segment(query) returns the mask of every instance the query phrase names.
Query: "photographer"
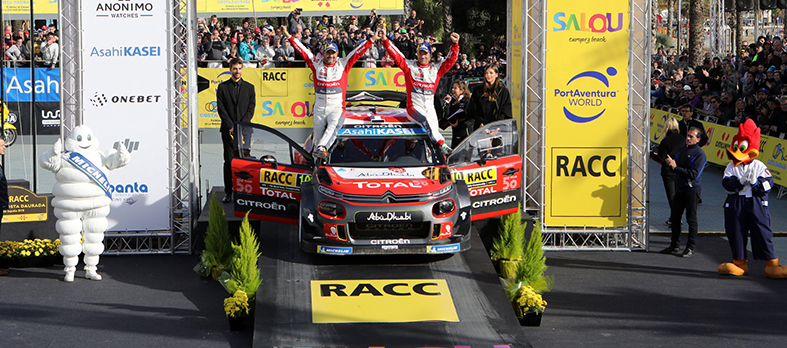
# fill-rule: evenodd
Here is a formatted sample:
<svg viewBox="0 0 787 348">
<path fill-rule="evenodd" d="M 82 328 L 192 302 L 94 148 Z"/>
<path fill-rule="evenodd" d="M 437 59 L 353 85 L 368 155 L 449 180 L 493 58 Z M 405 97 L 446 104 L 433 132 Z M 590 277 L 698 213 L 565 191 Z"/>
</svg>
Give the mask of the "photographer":
<svg viewBox="0 0 787 348">
<path fill-rule="evenodd" d="M 209 43 L 202 49 L 207 53 L 206 60 L 208 61 L 207 66 L 209 68 L 222 68 L 222 60 L 223 54 L 227 47 L 221 40 L 219 34 L 219 30 L 214 30 Z"/>
<path fill-rule="evenodd" d="M 341 31 L 339 35 L 339 39 L 337 44 L 339 51 L 338 53 L 340 58 L 344 58 L 354 49 L 354 45 L 351 43 L 348 35 L 346 31 Z"/>
<path fill-rule="evenodd" d="M 298 24 L 303 28 L 307 28 L 307 27 L 301 18 L 301 14 L 302 10 L 301 8 L 297 8 L 291 12 L 288 16 L 288 25 L 287 30 L 291 33 L 297 31 Z"/>
</svg>

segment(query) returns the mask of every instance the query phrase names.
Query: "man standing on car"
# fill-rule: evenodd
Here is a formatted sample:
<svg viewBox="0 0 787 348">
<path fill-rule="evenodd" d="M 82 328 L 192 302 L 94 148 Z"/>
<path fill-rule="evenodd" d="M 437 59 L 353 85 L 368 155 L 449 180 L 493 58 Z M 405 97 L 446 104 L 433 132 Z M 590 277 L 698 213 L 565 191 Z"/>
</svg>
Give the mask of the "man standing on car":
<svg viewBox="0 0 787 348">
<path fill-rule="evenodd" d="M 348 75 L 351 68 L 356 61 L 363 56 L 367 49 L 372 46 L 372 42 L 380 38 L 381 33 L 375 32 L 371 39 L 361 43 L 344 58 L 338 58 L 338 47 L 336 43 L 330 42 L 324 45 L 323 59 L 316 59 L 312 52 L 308 49 L 298 40 L 285 31 L 284 34 L 298 53 L 305 58 L 306 63 L 313 72 L 315 93 L 313 125 L 312 155 L 321 159 L 327 158 L 327 147 L 334 142 L 340 126 L 343 122 L 345 109 L 345 98 L 348 82 Z"/>
<path fill-rule="evenodd" d="M 434 106 L 434 95 L 441 77 L 452 68 L 457 58 L 459 48 L 458 44 L 459 36 L 456 32 L 450 34 L 452 45 L 450 51 L 445 59 L 438 63 L 430 63 L 432 55 L 432 46 L 426 42 L 420 43 L 417 48 L 417 60 L 407 60 L 401 51 L 385 36 L 384 43 L 385 49 L 393 58 L 396 63 L 405 73 L 407 96 L 407 113 L 410 119 L 425 128 L 430 138 L 440 147 L 444 154 L 450 153 L 451 149 L 445 142 L 439 131 L 437 115 Z"/>
<path fill-rule="evenodd" d="M 230 202 L 233 190 L 232 179 L 231 161 L 234 155 L 233 142 L 235 123 L 247 123 L 251 121 L 256 106 L 255 89 L 253 85 L 246 81 L 242 80 L 243 60 L 239 58 L 234 58 L 229 62 L 230 66 L 231 78 L 219 84 L 217 91 L 217 109 L 221 122 L 220 131 L 222 140 L 224 156 L 224 165 L 223 169 L 225 194 L 222 202 L 226 203 Z"/>
</svg>

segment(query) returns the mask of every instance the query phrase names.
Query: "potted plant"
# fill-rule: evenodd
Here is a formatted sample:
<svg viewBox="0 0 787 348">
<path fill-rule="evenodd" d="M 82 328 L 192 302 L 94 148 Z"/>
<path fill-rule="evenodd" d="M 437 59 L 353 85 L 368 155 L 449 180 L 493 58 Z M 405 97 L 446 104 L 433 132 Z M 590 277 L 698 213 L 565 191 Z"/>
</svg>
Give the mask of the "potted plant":
<svg viewBox="0 0 787 348">
<path fill-rule="evenodd" d="M 228 224 L 223 207 L 218 201 L 215 193 L 211 196 L 209 212 L 209 220 L 207 230 L 205 234 L 205 248 L 201 253 L 199 263 L 194 267 L 194 271 L 204 277 L 211 277 L 215 280 L 218 280 L 223 272 L 229 269 L 230 265 L 229 261 L 232 256 L 232 250 L 230 246 L 230 237 Z"/>
<path fill-rule="evenodd" d="M 517 261 L 515 276 L 504 281 L 504 286 L 517 315 L 523 325 L 538 326 L 546 303 L 541 297 L 544 292 L 550 291 L 554 283 L 554 277 L 543 274 L 547 270 L 546 260 L 542 246 L 543 238 L 538 220 L 535 220 L 533 229 L 521 259 Z"/>
<path fill-rule="evenodd" d="M 252 312 L 253 313 L 257 289 L 261 283 L 260 272 L 258 265 L 258 260 L 260 256 L 259 249 L 259 243 L 249 223 L 247 213 L 242 222 L 239 232 L 239 244 L 232 243 L 231 273 L 224 272 L 219 280 L 229 294 L 233 294 L 242 289 L 248 296 Z"/>
<path fill-rule="evenodd" d="M 500 276 L 505 279 L 509 279 L 514 277 L 516 273 L 517 262 L 523 257 L 524 249 L 524 240 L 525 226 L 521 222 L 521 208 L 516 212 L 502 216 L 500 220 L 500 225 L 498 229 L 498 235 L 493 241 L 491 248 L 491 260 L 498 262 Z"/>
<path fill-rule="evenodd" d="M 248 297 L 245 291 L 241 290 L 237 290 L 232 296 L 224 299 L 224 311 L 228 318 L 231 331 L 238 331 L 242 330 L 243 324 L 245 319 L 249 313 L 249 304 Z"/>
<path fill-rule="evenodd" d="M 25 240 L 16 244 L 15 251 L 15 255 L 17 266 L 21 268 L 26 267 L 35 267 L 39 265 L 44 256 L 44 250 L 46 246 L 43 240 L 39 239 L 29 240 L 31 239 L 25 239 Z"/>
<path fill-rule="evenodd" d="M 52 266 L 58 262 L 61 257 L 59 253 L 59 247 L 61 243 L 59 239 L 52 241 L 49 239 L 43 239 L 43 251 L 42 253 L 43 257 L 38 266 L 44 267 L 48 267 Z"/>
<path fill-rule="evenodd" d="M 16 252 L 15 250 L 17 242 L 13 241 L 4 241 L 0 243 L 0 269 L 4 269 L 7 270 L 11 266 L 13 258 Z"/>
<path fill-rule="evenodd" d="M 531 286 L 525 285 L 521 282 L 518 282 L 510 288 L 509 299 L 510 297 L 512 305 L 521 325 L 528 326 L 540 326 L 541 319 L 547 303 L 542 297 L 543 296 Z"/>
</svg>

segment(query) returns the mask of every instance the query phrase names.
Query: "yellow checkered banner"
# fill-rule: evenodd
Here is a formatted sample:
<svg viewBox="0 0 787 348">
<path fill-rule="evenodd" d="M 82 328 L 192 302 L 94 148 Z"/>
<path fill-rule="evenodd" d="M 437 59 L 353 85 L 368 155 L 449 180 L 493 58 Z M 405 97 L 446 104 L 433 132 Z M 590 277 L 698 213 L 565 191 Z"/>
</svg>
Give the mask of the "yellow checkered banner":
<svg viewBox="0 0 787 348">
<path fill-rule="evenodd" d="M 546 149 L 545 158 L 544 225 L 573 228 L 594 227 L 623 227 L 627 225 L 628 175 L 628 90 L 629 2 L 624 0 L 594 1 L 552 0 L 547 2 L 546 55 L 545 127 L 544 138 Z"/>
<path fill-rule="evenodd" d="M 760 155 L 756 158 L 763 162 L 768 168 L 774 179 L 774 183 L 783 186 L 787 186 L 787 181 L 783 174 L 787 172 L 787 140 L 765 135 L 761 135 Z M 709 138 L 708 142 L 703 149 L 709 162 L 722 166 L 726 166 L 730 161 L 727 156 L 726 148 L 731 147 L 732 137 L 738 133 L 738 128 L 702 121 L 700 121 L 703 125 Z M 667 118 L 671 117 L 679 120 L 683 120 L 681 116 L 667 111 L 651 108 L 650 131 L 650 140 L 654 143 L 660 143 L 663 137 L 663 131 Z"/>
<path fill-rule="evenodd" d="M 255 86 L 256 97 L 256 105 L 252 123 L 278 128 L 313 128 L 314 89 L 312 71 L 308 68 L 283 68 L 281 69 L 244 69 L 242 78 Z M 352 68 L 348 78 L 348 90 L 383 91 L 405 91 L 405 75 L 399 68 Z M 229 79 L 231 75 L 227 68 L 202 68 L 197 70 L 200 78 L 208 80 L 210 87 L 198 93 L 199 117 L 199 127 L 204 128 L 219 128 L 220 121 L 216 108 L 216 91 L 220 83 Z"/>
</svg>

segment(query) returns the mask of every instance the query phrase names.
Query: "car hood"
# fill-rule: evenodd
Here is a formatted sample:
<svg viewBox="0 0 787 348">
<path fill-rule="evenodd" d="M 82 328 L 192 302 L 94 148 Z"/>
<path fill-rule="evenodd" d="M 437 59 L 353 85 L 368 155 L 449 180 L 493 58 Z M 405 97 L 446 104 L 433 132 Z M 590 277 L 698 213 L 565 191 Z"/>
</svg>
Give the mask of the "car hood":
<svg viewBox="0 0 787 348">
<path fill-rule="evenodd" d="M 364 195 L 381 195 L 387 191 L 400 195 L 427 194 L 437 191 L 446 186 L 451 184 L 450 182 L 442 184 L 437 179 L 438 168 L 430 166 L 412 167 L 368 168 L 334 167 L 327 169 L 334 183 L 330 188 L 347 194 Z"/>
</svg>

